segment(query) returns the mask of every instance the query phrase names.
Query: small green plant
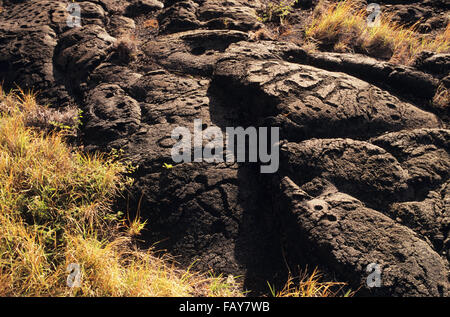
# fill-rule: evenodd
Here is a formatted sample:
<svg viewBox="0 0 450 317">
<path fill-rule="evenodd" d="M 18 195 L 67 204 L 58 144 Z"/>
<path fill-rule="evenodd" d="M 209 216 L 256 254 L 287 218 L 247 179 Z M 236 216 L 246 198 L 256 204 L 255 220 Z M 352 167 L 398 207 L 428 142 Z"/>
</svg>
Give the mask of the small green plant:
<svg viewBox="0 0 450 317">
<path fill-rule="evenodd" d="M 440 84 L 437 90 L 432 102 L 434 106 L 441 109 L 445 109 L 449 107 L 450 107 L 450 89 L 446 88 L 444 84 Z"/>
<path fill-rule="evenodd" d="M 173 165 L 171 164 L 164 163 L 163 166 L 164 168 L 169 169 L 173 168 Z"/>
<path fill-rule="evenodd" d="M 260 19 L 263 22 L 278 22 L 282 25 L 285 25 L 287 18 L 290 16 L 294 9 L 293 6 L 300 0 L 282 0 L 278 2 L 271 2 L 267 4 L 264 10 Z"/>
</svg>

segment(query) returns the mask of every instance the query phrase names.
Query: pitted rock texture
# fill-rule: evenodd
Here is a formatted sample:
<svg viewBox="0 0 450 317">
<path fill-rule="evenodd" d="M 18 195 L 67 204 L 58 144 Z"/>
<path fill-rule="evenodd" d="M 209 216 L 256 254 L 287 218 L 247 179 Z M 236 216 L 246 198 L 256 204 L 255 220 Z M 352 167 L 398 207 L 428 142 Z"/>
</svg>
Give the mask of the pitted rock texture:
<svg viewBox="0 0 450 317">
<path fill-rule="evenodd" d="M 402 1 L 382 0 L 379 2 L 383 11 L 393 15 L 393 21 L 408 25 L 418 24 L 418 31 L 426 33 L 438 28 L 446 27 L 446 15 L 450 9 L 450 4 L 444 0 Z"/>
<path fill-rule="evenodd" d="M 362 295 L 449 296 L 449 172 L 450 168 L 448 108 L 433 109 L 431 101 L 439 86 L 448 81 L 448 55 L 425 53 L 410 68 L 355 54 L 310 53 L 293 43 L 254 39 L 249 33 L 263 26 L 257 17 L 262 1 L 224 0 L 141 0 L 137 1 L 97 0 L 78 2 L 82 9 L 82 27 L 70 28 L 67 24 L 69 1 L 0 1 L 0 78 L 6 90 L 16 87 L 39 90 L 39 101 L 55 107 L 75 105 L 85 112 L 80 135 L 87 151 L 120 148 L 137 168 L 133 175 L 135 182 L 129 201 L 118 201 L 118 208 L 140 209 L 141 215 L 148 219 L 149 227 L 142 237 L 146 246 L 155 245 L 173 254 L 181 265 L 205 271 L 243 276 L 245 288 L 253 294 L 268 294 L 267 281 L 283 283 L 292 267 L 319 267 L 329 276 L 348 283 Z M 195 119 L 201 119 L 203 131 L 216 126 L 224 131 L 226 127 L 280 127 L 280 164 L 276 174 L 260 174 L 259 163 L 225 162 L 173 162 L 171 151 L 177 140 L 171 137 L 174 128 L 185 127 L 193 136 Z M 382 270 L 380 287 L 370 288 L 367 284 L 367 265 L 377 263 Z M 433 24 L 426 11 L 442 12 L 431 4 L 428 9 L 413 11 Z M 123 38 L 127 39 L 124 59 L 117 53 Z M 400 9 L 399 19 L 409 19 Z M 164 168 L 164 163 L 173 164 L 172 168 Z M 315 5 L 313 0 L 304 8 Z"/>
<path fill-rule="evenodd" d="M 352 77 L 337 73 L 333 73 L 307 66 L 272 60 L 258 61 L 248 61 L 224 57 L 217 65 L 214 78 L 218 86 L 225 87 L 229 86 L 230 92 L 234 97 L 242 99 L 241 104 L 236 104 L 240 111 L 254 118 L 262 116 L 267 120 L 269 116 L 273 117 L 273 125 L 280 126 L 283 131 L 283 137 L 291 139 L 302 138 L 357 135 L 361 138 L 391 130 L 409 129 L 417 127 L 441 127 L 440 121 L 435 115 L 424 111 L 410 104 L 402 102 L 397 98 L 385 91 Z M 261 99 L 252 100 L 250 90 L 259 95 L 271 100 L 267 106 L 262 104 Z"/>
<path fill-rule="evenodd" d="M 260 0 L 213 0 L 199 1 L 187 0 L 185 1 L 166 1 L 173 4 L 162 11 L 158 18 L 161 20 L 162 31 L 166 33 L 170 33 L 196 29 L 202 27 L 213 29 L 229 29 L 245 31 L 256 29 L 262 26 L 257 14 L 257 9 L 261 9 L 262 6 Z"/>
<path fill-rule="evenodd" d="M 290 143 L 284 144 L 281 150 L 282 160 L 287 161 L 282 165 L 287 167 L 287 173 L 293 177 L 299 183 L 304 184 L 318 177 L 324 178 L 330 181 L 340 190 L 365 199 L 362 200 L 378 205 L 386 203 L 388 198 L 395 199 L 403 195 L 408 188 L 409 175 L 392 155 L 380 148 L 366 142 L 349 139 L 313 139 L 297 143 Z"/>
<path fill-rule="evenodd" d="M 365 281 L 358 281 L 365 278 L 366 263 L 376 263 L 382 267 L 382 286 L 371 291 L 378 295 L 401 295 L 405 293 L 415 296 L 439 296 L 446 295 L 446 267 L 442 258 L 424 241 L 420 239 L 413 231 L 398 224 L 390 218 L 374 210 L 368 208 L 362 203 L 353 197 L 338 191 L 326 190 L 319 196 L 311 197 L 286 176 L 281 182 L 282 199 L 280 198 L 280 210 L 289 210 L 290 216 L 295 218 L 298 229 L 292 229 L 296 235 L 302 235 L 305 240 L 316 247 L 317 254 L 337 272 L 345 276 L 349 271 L 348 280 L 355 279 L 354 285 L 364 284 Z"/>
<path fill-rule="evenodd" d="M 144 48 L 146 55 L 154 59 L 157 59 L 159 64 L 170 70 L 201 75 L 211 75 L 215 64 L 220 57 L 231 43 L 248 39 L 248 34 L 240 31 L 213 30 L 213 31 L 207 30 L 194 31 L 179 33 L 167 36 L 163 36 L 155 41 L 146 44 Z"/>
</svg>

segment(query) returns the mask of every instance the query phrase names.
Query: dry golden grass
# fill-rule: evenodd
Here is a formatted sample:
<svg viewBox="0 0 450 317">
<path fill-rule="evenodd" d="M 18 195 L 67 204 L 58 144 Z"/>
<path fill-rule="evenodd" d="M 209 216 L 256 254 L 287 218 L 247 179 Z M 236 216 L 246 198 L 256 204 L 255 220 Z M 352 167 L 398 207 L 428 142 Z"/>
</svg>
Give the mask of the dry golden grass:
<svg viewBox="0 0 450 317">
<path fill-rule="evenodd" d="M 447 109 L 450 105 L 450 90 L 443 85 L 445 84 L 441 84 L 438 88 L 432 102 L 435 107 L 441 109 Z"/>
<path fill-rule="evenodd" d="M 372 56 L 386 59 L 390 59 L 394 62 L 408 64 L 422 51 L 430 51 L 438 53 L 450 52 L 450 23 L 444 32 L 435 36 L 428 36 L 417 33 L 417 23 L 409 27 L 405 27 L 392 21 L 392 15 L 386 15 L 382 14 L 379 25 L 371 27 L 367 26 L 367 13 L 365 9 L 360 7 L 357 2 L 345 0 L 328 6 L 323 2 L 319 3 L 314 13 L 313 19 L 306 29 L 305 33 L 307 39 L 313 38 L 319 40 L 326 46 L 332 46 L 339 51 L 347 51 L 350 47 L 356 51 L 360 51 Z"/>
<path fill-rule="evenodd" d="M 45 133 L 26 125 L 27 113 L 38 108 L 33 95 L 20 92 L 16 94 L 0 94 L 0 200 L 0 296 L 242 296 L 236 287 L 229 287 L 225 278 L 210 278 L 200 274 L 178 269 L 168 257 L 155 256 L 151 251 L 137 250 L 131 237 L 139 234 L 145 224 L 137 217 L 131 220 L 122 219 L 119 214 L 111 212 L 111 204 L 115 196 L 132 181 L 123 175 L 129 167 L 117 159 L 117 155 L 84 154 L 66 145 L 63 132 Z M 67 287 L 68 267 L 72 263 L 80 264 L 81 271 L 81 286 L 72 288 Z"/>
<path fill-rule="evenodd" d="M 355 292 L 348 290 L 344 292 L 344 287 L 348 284 L 340 282 L 325 282 L 321 281 L 322 277 L 321 273 L 315 268 L 311 274 L 308 274 L 306 270 L 302 273 L 300 277 L 296 279 L 289 277 L 287 282 L 281 291 L 276 291 L 273 287 L 269 285 L 272 296 L 277 297 L 332 297 L 341 296 L 348 297 L 353 296 Z"/>
<path fill-rule="evenodd" d="M 76 135 L 77 133 L 81 118 L 81 111 L 74 107 L 66 107 L 62 109 L 54 109 L 38 105 L 33 97 L 33 93 L 25 94 L 19 87 L 14 94 L 4 95 L 1 97 L 3 101 L 0 105 L 0 112 L 15 116 L 20 114 L 22 122 L 28 127 L 34 127 L 44 131 L 58 130 L 63 131 L 67 135 Z"/>
</svg>

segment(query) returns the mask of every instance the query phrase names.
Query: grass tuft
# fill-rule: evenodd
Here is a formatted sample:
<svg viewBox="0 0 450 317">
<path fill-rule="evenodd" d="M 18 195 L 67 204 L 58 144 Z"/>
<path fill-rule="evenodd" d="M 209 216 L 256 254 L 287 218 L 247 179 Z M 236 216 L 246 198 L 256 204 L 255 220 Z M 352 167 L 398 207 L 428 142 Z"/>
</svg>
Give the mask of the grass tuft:
<svg viewBox="0 0 450 317">
<path fill-rule="evenodd" d="M 114 55 L 120 63 L 127 64 L 136 59 L 137 53 L 138 55 L 139 41 L 135 35 L 125 34 L 118 39 L 114 45 Z"/>
<path fill-rule="evenodd" d="M 261 13 L 260 21 L 265 22 L 276 22 L 281 25 L 285 25 L 289 17 L 292 13 L 294 9 L 294 5 L 298 3 L 299 0 L 278 0 L 276 1 L 271 1 L 265 5 Z"/>
<path fill-rule="evenodd" d="M 357 1 L 344 0 L 327 6 L 323 1 L 317 5 L 312 21 L 305 30 L 307 40 L 315 39 L 320 41 L 322 46 L 331 48 L 331 50 L 360 52 L 372 56 L 404 64 L 409 64 L 423 51 L 429 51 L 439 53 L 450 53 L 450 23 L 442 33 L 435 36 L 424 35 L 417 32 L 419 21 L 408 28 L 393 21 L 393 15 L 382 14 L 378 26 L 369 27 L 367 23 L 367 12 L 359 6 Z"/>
<path fill-rule="evenodd" d="M 450 106 L 450 89 L 446 87 L 444 83 L 442 83 L 438 87 L 432 102 L 433 106 L 439 109 L 445 110 L 449 108 Z"/>
<path fill-rule="evenodd" d="M 308 274 L 306 270 L 299 277 L 295 279 L 291 276 L 289 276 L 288 280 L 281 291 L 276 291 L 274 287 L 268 284 L 272 297 L 334 297 L 339 296 L 348 297 L 352 296 L 356 293 L 348 289 L 345 293 L 343 288 L 348 284 L 340 282 L 321 282 L 322 276 L 316 267 L 311 274 Z"/>
</svg>

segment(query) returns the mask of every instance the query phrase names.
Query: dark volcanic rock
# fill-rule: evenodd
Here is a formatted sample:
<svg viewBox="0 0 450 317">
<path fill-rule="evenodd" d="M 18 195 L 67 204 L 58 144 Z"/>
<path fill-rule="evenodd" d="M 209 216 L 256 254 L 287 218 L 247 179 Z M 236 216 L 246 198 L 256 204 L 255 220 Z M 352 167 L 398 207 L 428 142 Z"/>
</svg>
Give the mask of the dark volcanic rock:
<svg viewBox="0 0 450 317">
<path fill-rule="evenodd" d="M 126 8 L 126 14 L 129 16 L 135 16 L 147 13 L 156 10 L 163 9 L 165 5 L 161 2 L 156 0 L 133 0 Z"/>
<path fill-rule="evenodd" d="M 447 181 L 442 187 L 434 191 L 430 191 L 426 199 L 422 201 L 415 201 L 396 203 L 392 205 L 392 207 L 388 212 L 389 216 L 404 225 L 412 229 L 433 246 L 436 251 L 449 261 L 450 259 L 450 239 L 449 235 L 450 231 L 450 185 Z"/>
<path fill-rule="evenodd" d="M 57 44 L 56 33 L 48 26 L 38 26 L 30 28 L 23 28 L 12 26 L 0 25 L 0 49 L 2 53 L 0 56 L 0 73 L 5 89 L 12 88 L 16 84 L 25 89 L 35 88 L 45 90 L 48 94 L 55 81 L 54 74 L 53 55 L 54 49 Z"/>
<path fill-rule="evenodd" d="M 239 108 L 240 113 L 254 119 L 265 119 L 273 125 L 281 127 L 283 137 L 291 139 L 302 139 L 314 137 L 344 137 L 357 135 L 362 137 L 379 134 L 383 132 L 418 127 L 439 127 L 440 123 L 437 117 L 399 99 L 389 93 L 353 77 L 338 73 L 334 73 L 303 65 L 294 64 L 276 60 L 257 60 L 237 59 L 232 55 L 218 62 L 214 74 L 214 84 L 227 90 L 228 96 L 232 97 L 235 102 L 234 106 Z M 261 124 L 257 120 L 253 123 Z M 253 98 L 256 94 L 259 98 Z"/>
<path fill-rule="evenodd" d="M 433 74 L 442 75 L 448 75 L 450 72 L 450 54 L 435 54 L 425 53 L 420 56 L 415 62 L 414 66 L 419 69 Z"/>
<path fill-rule="evenodd" d="M 212 29 L 229 29 L 245 31 L 261 28 L 263 25 L 258 19 L 256 9 L 261 8 L 261 3 L 257 0 L 247 1 L 249 0 L 210 0 L 202 1 L 200 6 L 199 1 L 186 0 L 179 1 L 167 7 L 159 16 L 159 20 L 161 21 L 162 31 L 166 33 L 171 33 L 196 29 L 200 27 L 204 27 Z"/>
<path fill-rule="evenodd" d="M 87 150 L 108 150 L 119 147 L 137 168 L 129 202 L 119 202 L 119 207 L 135 211 L 139 205 L 141 215 L 148 219 L 149 228 L 142 237 L 146 244 L 169 250 L 186 268 L 195 261 L 195 269 L 243 276 L 246 289 L 268 294 L 267 281 L 284 283 L 288 272 L 286 265 L 320 267 L 328 277 L 348 282 L 363 295 L 448 296 L 450 240 L 449 233 L 449 151 L 448 108 L 437 109 L 432 102 L 435 93 L 448 88 L 448 54 L 423 53 L 410 68 L 356 54 L 309 52 L 292 43 L 259 39 L 251 32 L 263 27 L 257 15 L 264 1 L 226 0 L 129 0 L 97 0 L 78 2 L 82 9 L 82 27 L 70 28 L 67 24 L 67 1 L 28 1 L 1 1 L 3 8 L 0 13 L 0 79 L 7 90 L 16 86 L 40 91 L 39 100 L 57 107 L 75 103 L 83 111 L 82 140 Z M 261 175 L 258 163 L 228 162 L 172 162 L 171 149 L 177 141 L 170 136 L 176 127 L 185 127 L 193 134 L 195 119 L 202 119 L 202 131 L 212 127 L 280 127 L 280 168 L 275 174 Z M 441 1 L 414 1 L 410 9 L 408 1 L 382 1 L 386 8 L 397 9 L 400 20 L 412 22 L 422 16 L 432 28 L 439 26 L 446 5 Z M 381 286 L 372 288 L 367 285 L 367 265 L 377 263 L 381 269 Z M 304 1 L 295 10 L 313 5 L 317 1 Z M 129 57 L 120 59 L 119 48 L 124 49 Z M 173 164 L 173 168 L 164 168 L 164 163 Z M 210 141 L 203 139 L 202 148 Z"/>
<path fill-rule="evenodd" d="M 161 169 L 160 164 L 143 163 L 138 173 L 142 175 L 137 180 L 137 186 L 144 196 L 143 202 L 146 207 L 146 214 L 151 220 L 151 232 L 147 233 L 152 241 L 160 241 L 157 245 L 163 249 L 167 248 L 177 255 L 180 262 L 187 266 L 197 259 L 196 268 L 207 271 L 211 268 L 226 274 L 245 274 L 246 287 L 256 291 L 258 287 L 264 289 L 268 279 L 273 280 L 277 274 L 282 274 L 285 270 L 281 260 L 280 248 L 273 221 L 268 217 L 267 209 L 270 205 L 257 185 L 257 175 L 250 170 L 236 166 L 214 165 L 207 165 L 196 163 L 178 165 L 170 170 Z M 274 255 L 268 258 L 267 254 Z"/>
<path fill-rule="evenodd" d="M 64 33 L 61 38 L 56 49 L 55 63 L 60 69 L 68 75 L 68 77 L 76 83 L 80 83 L 89 73 L 105 59 L 116 39 L 110 36 L 102 27 L 95 25 L 87 25 L 79 28 L 74 28 Z"/>
<path fill-rule="evenodd" d="M 410 176 L 392 155 L 384 150 L 367 142 L 357 141 L 349 139 L 313 139 L 299 143 L 286 143 L 281 147 L 282 166 L 286 168 L 288 174 L 299 184 L 307 183 L 317 177 L 325 178 L 333 183 L 340 191 L 349 193 L 373 204 L 380 205 L 394 199 L 398 199 L 408 188 L 407 184 Z"/>
<path fill-rule="evenodd" d="M 295 239 L 306 242 L 312 246 L 323 262 L 333 268 L 333 272 L 350 280 L 355 287 L 362 286 L 361 294 L 425 296 L 448 296 L 446 267 L 443 261 L 435 251 L 412 231 L 396 223 L 391 219 L 377 211 L 366 207 L 358 200 L 348 195 L 338 191 L 329 190 L 318 196 L 311 197 L 287 177 L 281 180 L 280 211 L 289 223 L 295 220 L 295 225 L 289 230 L 290 244 L 295 248 Z M 380 287 L 369 289 L 366 283 L 367 274 L 366 268 L 371 263 L 377 263 L 382 270 Z"/>
<path fill-rule="evenodd" d="M 376 138 L 370 142 L 381 147 L 393 154 L 410 176 L 409 183 L 417 189 L 415 196 L 420 197 L 420 191 L 426 192 L 433 186 L 441 184 L 449 177 L 450 171 L 450 155 L 449 153 L 450 135 L 448 130 L 440 129 L 419 129 L 386 134 Z"/>
<path fill-rule="evenodd" d="M 168 69 L 174 71 L 185 72 L 190 74 L 205 75 L 211 75 L 215 64 L 219 57 L 222 56 L 225 50 L 231 43 L 243 40 L 248 39 L 248 35 L 244 32 L 223 30 L 197 30 L 178 33 L 162 37 L 155 41 L 149 42 L 144 46 L 144 50 L 147 55 Z"/>
</svg>

